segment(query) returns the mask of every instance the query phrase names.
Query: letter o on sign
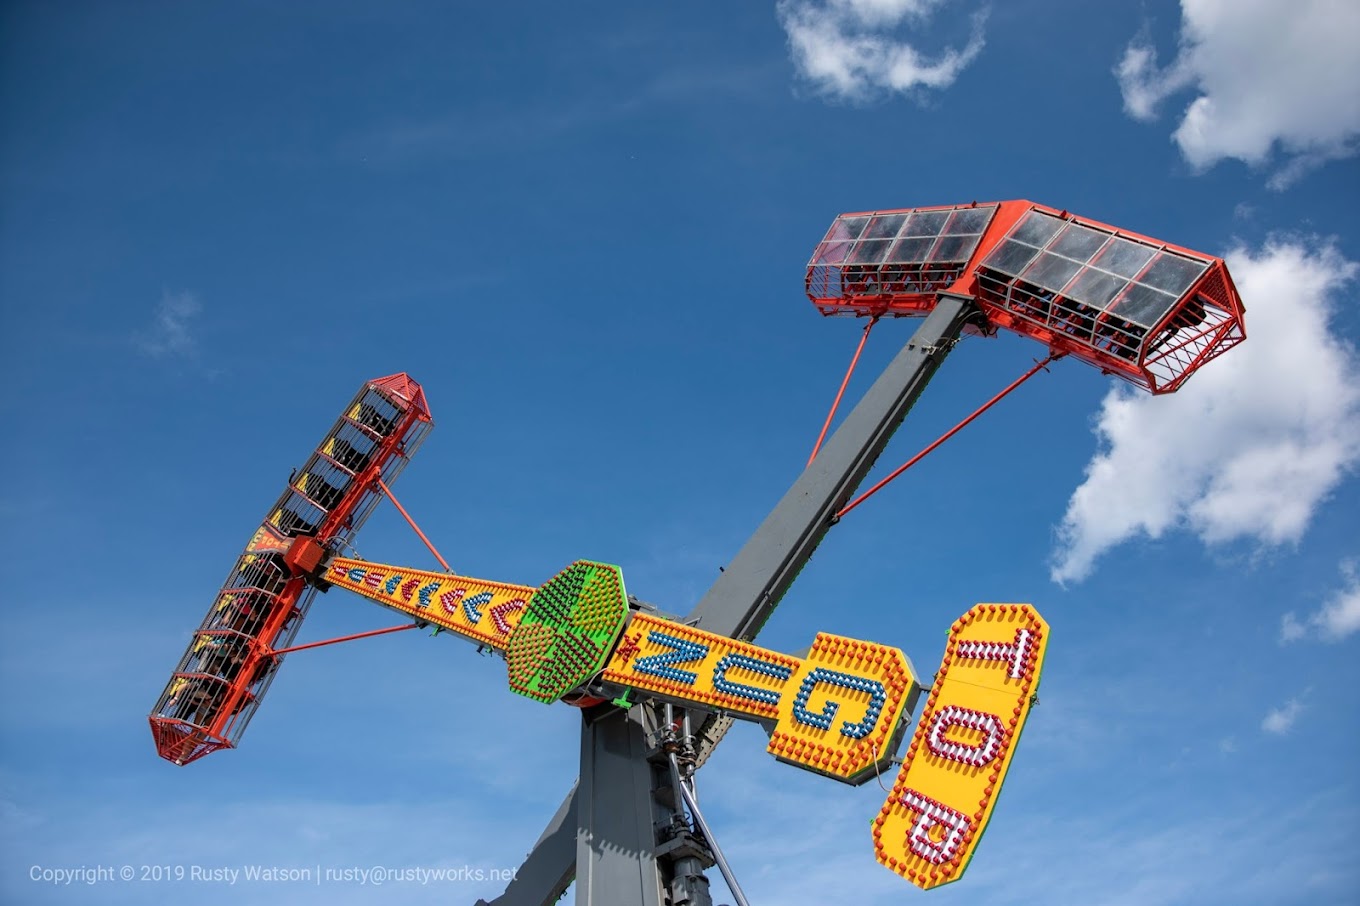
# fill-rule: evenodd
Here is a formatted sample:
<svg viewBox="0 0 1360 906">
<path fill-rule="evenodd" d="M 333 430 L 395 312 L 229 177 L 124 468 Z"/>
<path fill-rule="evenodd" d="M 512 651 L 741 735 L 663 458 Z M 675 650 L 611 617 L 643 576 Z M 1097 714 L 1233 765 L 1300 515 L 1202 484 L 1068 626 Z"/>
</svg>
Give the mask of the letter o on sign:
<svg viewBox="0 0 1360 906">
<path fill-rule="evenodd" d="M 943 758 L 973 767 L 980 767 L 990 762 L 1001 752 L 1004 739 L 1004 729 L 1000 719 L 996 715 L 957 706 L 946 706 L 936 712 L 927 732 L 926 743 L 931 752 Z M 976 743 L 968 744 L 949 739 L 946 734 L 952 728 L 959 728 L 983 733 L 983 738 Z"/>
</svg>

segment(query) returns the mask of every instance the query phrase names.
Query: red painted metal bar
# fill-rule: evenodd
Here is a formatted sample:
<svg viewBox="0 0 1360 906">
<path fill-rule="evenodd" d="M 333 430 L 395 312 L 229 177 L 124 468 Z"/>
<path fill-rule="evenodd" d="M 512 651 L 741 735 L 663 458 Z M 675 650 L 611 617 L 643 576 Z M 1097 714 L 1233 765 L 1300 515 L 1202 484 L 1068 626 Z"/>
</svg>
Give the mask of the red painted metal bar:
<svg viewBox="0 0 1360 906">
<path fill-rule="evenodd" d="M 452 569 L 395 496 L 386 483 L 379 477 L 378 483 L 380 487 L 392 502 L 401 514 L 438 561 L 447 573 L 453 573 Z"/>
<path fill-rule="evenodd" d="M 807 464 L 810 465 L 815 459 L 827 433 L 866 343 L 870 332 L 880 316 L 874 315 L 864 327 L 863 333 L 848 369 L 837 393 L 822 429 L 811 453 Z"/>
<path fill-rule="evenodd" d="M 281 655 L 294 652 L 348 641 L 418 628 L 419 624 L 415 623 L 409 623 L 402 625 L 364 632 L 336 638 L 270 651 L 267 656 Z"/>
<path fill-rule="evenodd" d="M 937 448 L 1010 393 L 1057 358 L 1061 358 L 1066 353 L 1052 353 L 1044 359 L 1035 363 L 1035 365 L 976 410 L 893 472 L 887 476 L 835 514 L 832 521 L 837 521 Z"/>
</svg>

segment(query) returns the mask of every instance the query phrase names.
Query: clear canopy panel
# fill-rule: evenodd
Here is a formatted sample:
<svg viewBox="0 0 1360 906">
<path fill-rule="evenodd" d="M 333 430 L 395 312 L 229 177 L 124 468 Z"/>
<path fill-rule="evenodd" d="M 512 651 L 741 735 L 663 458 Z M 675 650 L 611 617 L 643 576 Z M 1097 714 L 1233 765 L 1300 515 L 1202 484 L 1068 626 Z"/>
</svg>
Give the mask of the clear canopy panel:
<svg viewBox="0 0 1360 906">
<path fill-rule="evenodd" d="M 1107 313 L 1148 330 L 1159 322 L 1210 266 L 1211 260 L 1198 258 L 1033 209 L 981 262 L 981 270 L 994 278 L 993 282 L 1018 286 L 1031 295 L 1061 297 L 1100 313 Z"/>
<path fill-rule="evenodd" d="M 1201 363 L 1241 339 L 1240 307 L 1209 287 L 1225 285 L 1220 261 L 1096 223 L 1029 206 L 1004 236 L 982 254 L 976 269 L 978 299 L 990 308 L 989 318 L 995 323 L 1047 343 L 1054 350 L 1073 354 L 1157 393 L 1176 388 Z"/>
<path fill-rule="evenodd" d="M 826 313 L 847 308 L 881 314 L 920 314 L 934 304 L 933 294 L 960 278 L 999 206 L 993 204 L 849 214 L 838 217 L 814 252 L 808 266 L 807 291 Z"/>
</svg>

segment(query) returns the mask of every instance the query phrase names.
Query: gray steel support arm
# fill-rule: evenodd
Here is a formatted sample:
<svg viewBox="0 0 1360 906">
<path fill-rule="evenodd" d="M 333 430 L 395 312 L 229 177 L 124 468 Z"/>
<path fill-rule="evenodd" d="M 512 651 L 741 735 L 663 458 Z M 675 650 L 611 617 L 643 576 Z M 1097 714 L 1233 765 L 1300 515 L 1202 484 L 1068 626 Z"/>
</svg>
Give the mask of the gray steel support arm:
<svg viewBox="0 0 1360 906">
<path fill-rule="evenodd" d="M 888 366 L 689 615 L 702 629 L 744 640 L 753 640 L 831 526 L 833 516 L 848 502 L 957 339 L 967 319 L 977 311 L 971 297 L 942 295 L 938 304 Z"/>
<path fill-rule="evenodd" d="M 475 906 L 545 906 L 556 902 L 568 888 L 575 877 L 577 848 L 577 802 L 580 786 L 574 786 L 565 799 L 501 896 L 491 901 L 478 900 Z"/>
</svg>

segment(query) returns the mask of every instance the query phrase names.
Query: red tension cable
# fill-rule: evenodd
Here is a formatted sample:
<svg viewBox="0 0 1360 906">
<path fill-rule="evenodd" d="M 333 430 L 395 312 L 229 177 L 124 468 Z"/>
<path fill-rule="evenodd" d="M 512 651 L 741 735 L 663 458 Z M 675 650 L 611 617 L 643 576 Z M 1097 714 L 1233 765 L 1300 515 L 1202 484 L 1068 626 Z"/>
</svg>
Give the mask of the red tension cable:
<svg viewBox="0 0 1360 906">
<path fill-rule="evenodd" d="M 356 634 L 270 651 L 270 656 L 278 655 L 369 637 L 417 628 L 421 624 L 413 623 L 364 632 Z"/>
<path fill-rule="evenodd" d="M 412 528 L 442 566 L 446 572 L 453 573 L 452 569 L 395 496 L 383 479 L 378 477 L 378 483 L 380 487 Z"/>
<path fill-rule="evenodd" d="M 1046 370 L 1046 366 L 1065 353 L 1051 353 L 1046 358 L 1035 363 L 1035 365 L 976 410 L 901 466 L 858 497 L 833 516 L 832 521 L 837 521 L 938 447 L 1039 371 Z"/>
<path fill-rule="evenodd" d="M 817 454 L 824 440 L 865 345 L 870 331 L 878 319 L 879 315 L 874 315 L 864 327 L 863 333 L 853 357 L 809 458 L 807 465 L 811 465 Z"/>
</svg>

